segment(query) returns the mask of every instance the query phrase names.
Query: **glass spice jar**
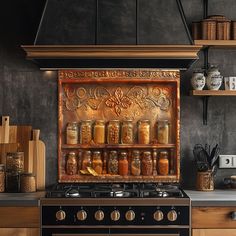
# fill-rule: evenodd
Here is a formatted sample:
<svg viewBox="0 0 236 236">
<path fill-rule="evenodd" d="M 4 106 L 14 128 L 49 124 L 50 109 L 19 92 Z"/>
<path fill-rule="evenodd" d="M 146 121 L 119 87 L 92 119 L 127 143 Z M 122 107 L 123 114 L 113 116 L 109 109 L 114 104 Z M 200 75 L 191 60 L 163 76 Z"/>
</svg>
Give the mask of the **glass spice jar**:
<svg viewBox="0 0 236 236">
<path fill-rule="evenodd" d="M 83 170 L 87 170 L 87 167 L 92 167 L 91 152 L 92 151 L 84 151 L 82 155 L 82 159 L 81 168 Z"/>
<path fill-rule="evenodd" d="M 157 123 L 157 137 L 158 143 L 163 144 L 168 144 L 169 142 L 169 125 L 168 120 L 159 120 Z"/>
<path fill-rule="evenodd" d="M 95 122 L 94 129 L 94 139 L 93 139 L 95 144 L 104 144 L 105 142 L 105 124 L 104 120 L 98 120 Z"/>
<path fill-rule="evenodd" d="M 117 175 L 118 173 L 118 158 L 117 151 L 110 151 L 109 155 L 108 166 L 108 173 L 112 175 Z"/>
<path fill-rule="evenodd" d="M 81 122 L 80 131 L 80 143 L 83 144 L 89 144 L 92 140 L 92 121 L 90 120 L 86 120 Z"/>
<path fill-rule="evenodd" d="M 78 126 L 77 122 L 71 122 L 67 124 L 66 133 L 66 143 L 69 144 L 77 144 L 78 142 Z"/>
<path fill-rule="evenodd" d="M 22 175 L 21 173 L 20 180 L 20 192 L 27 193 L 31 192 L 35 192 L 36 190 L 36 182 L 35 175 L 34 175 L 31 173 L 23 173 Z"/>
<path fill-rule="evenodd" d="M 132 153 L 131 168 L 131 174 L 135 176 L 139 176 L 141 173 L 141 168 L 140 153 L 138 150 L 134 150 Z"/>
<path fill-rule="evenodd" d="M 7 153 L 6 160 L 6 171 L 13 172 L 18 172 L 20 173 L 24 171 L 24 152 L 15 152 L 13 153 Z"/>
<path fill-rule="evenodd" d="M 6 172 L 6 192 L 10 192 L 14 193 L 15 192 L 19 192 L 20 188 L 20 176 L 18 172 Z"/>
<path fill-rule="evenodd" d="M 141 144 L 149 144 L 150 142 L 150 124 L 149 120 L 140 120 L 138 123 L 138 143 Z"/>
<path fill-rule="evenodd" d="M 120 133 L 120 127 L 119 120 L 111 120 L 108 125 L 107 130 L 107 143 L 110 144 L 119 144 L 120 135 L 119 131 Z"/>
<path fill-rule="evenodd" d="M 75 152 L 69 152 L 67 156 L 66 165 L 66 174 L 69 175 L 73 175 L 77 174 L 78 170 L 78 162 Z"/>
<path fill-rule="evenodd" d="M 163 151 L 161 152 L 160 153 L 160 154 L 158 162 L 158 173 L 161 175 L 168 175 L 169 173 L 169 166 L 168 153 L 167 151 Z"/>
<path fill-rule="evenodd" d="M 5 168 L 4 164 L 0 164 L 0 192 L 4 192 L 5 190 Z"/>
<path fill-rule="evenodd" d="M 102 174 L 103 167 L 103 163 L 101 157 L 101 152 L 99 151 L 94 151 L 93 154 L 92 167 L 95 171 L 98 174 Z"/>
<path fill-rule="evenodd" d="M 127 153 L 125 152 L 121 152 L 120 155 L 118 163 L 119 174 L 123 176 L 129 175 L 128 174 L 128 166 Z"/>
<path fill-rule="evenodd" d="M 147 176 L 151 176 L 153 172 L 153 164 L 152 160 L 151 153 L 150 151 L 145 151 L 144 153 L 143 151 L 142 164 L 142 175 Z"/>
<path fill-rule="evenodd" d="M 125 120 L 127 121 L 123 121 L 121 131 L 121 143 L 124 144 L 133 144 L 134 139 L 133 136 L 133 127 L 132 120 Z"/>
</svg>

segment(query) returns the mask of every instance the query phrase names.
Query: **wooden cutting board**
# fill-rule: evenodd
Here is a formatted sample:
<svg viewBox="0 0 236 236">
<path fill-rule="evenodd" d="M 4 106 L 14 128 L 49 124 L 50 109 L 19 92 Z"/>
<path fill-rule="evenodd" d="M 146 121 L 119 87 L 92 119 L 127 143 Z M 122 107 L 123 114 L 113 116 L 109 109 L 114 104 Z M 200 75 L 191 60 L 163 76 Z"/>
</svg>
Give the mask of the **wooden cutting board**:
<svg viewBox="0 0 236 236">
<path fill-rule="evenodd" d="M 0 126 L 0 143 L 9 143 L 9 118 L 10 120 L 9 116 L 2 116 L 2 126 Z"/>
<path fill-rule="evenodd" d="M 40 130 L 33 130 L 33 140 L 31 141 L 29 141 L 29 160 L 33 160 L 32 163 L 30 161 L 29 165 L 29 169 L 35 174 L 36 178 L 36 186 L 37 190 L 45 190 L 45 145 L 43 142 L 44 141 L 39 140 Z"/>
<path fill-rule="evenodd" d="M 0 163 L 6 165 L 6 154 L 9 152 L 17 152 L 19 147 L 19 144 L 17 143 L 11 143 L 7 144 L 0 144 Z"/>
</svg>

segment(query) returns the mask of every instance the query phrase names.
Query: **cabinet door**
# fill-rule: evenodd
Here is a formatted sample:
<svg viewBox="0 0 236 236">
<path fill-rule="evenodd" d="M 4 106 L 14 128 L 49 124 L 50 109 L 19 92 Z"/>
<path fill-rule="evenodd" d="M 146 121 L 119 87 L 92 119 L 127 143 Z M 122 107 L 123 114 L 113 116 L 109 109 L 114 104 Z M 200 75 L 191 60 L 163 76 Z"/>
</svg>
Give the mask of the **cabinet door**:
<svg viewBox="0 0 236 236">
<path fill-rule="evenodd" d="M 236 229 L 193 229 L 192 232 L 192 236 L 236 236 Z"/>
<path fill-rule="evenodd" d="M 0 228 L 0 236 L 39 236 L 40 234 L 40 229 L 38 228 Z"/>
</svg>

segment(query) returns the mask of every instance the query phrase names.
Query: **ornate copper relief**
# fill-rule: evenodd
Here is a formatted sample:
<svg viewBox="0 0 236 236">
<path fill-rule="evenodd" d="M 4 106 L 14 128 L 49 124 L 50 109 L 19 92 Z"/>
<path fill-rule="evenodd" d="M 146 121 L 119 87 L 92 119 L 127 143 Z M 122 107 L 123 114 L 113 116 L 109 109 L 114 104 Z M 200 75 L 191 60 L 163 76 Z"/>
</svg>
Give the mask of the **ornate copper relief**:
<svg viewBox="0 0 236 236">
<path fill-rule="evenodd" d="M 168 111 L 171 104 L 171 100 L 168 91 L 164 88 L 154 87 L 148 90 L 145 86 L 134 86 L 128 87 L 128 92 L 126 88 L 116 87 L 115 90 L 111 87 L 107 88 L 101 86 L 93 88 L 80 87 L 76 88 L 72 87 L 73 88 L 64 87 L 64 100 L 65 110 L 70 111 L 75 111 L 83 107 L 87 109 L 88 107 L 93 110 L 98 110 L 102 103 L 106 109 L 110 109 L 119 117 L 124 110 L 128 109 L 132 109 L 136 107 L 136 112 L 141 113 L 146 109 L 150 109 L 154 107 L 158 107 L 164 111 Z"/>
</svg>

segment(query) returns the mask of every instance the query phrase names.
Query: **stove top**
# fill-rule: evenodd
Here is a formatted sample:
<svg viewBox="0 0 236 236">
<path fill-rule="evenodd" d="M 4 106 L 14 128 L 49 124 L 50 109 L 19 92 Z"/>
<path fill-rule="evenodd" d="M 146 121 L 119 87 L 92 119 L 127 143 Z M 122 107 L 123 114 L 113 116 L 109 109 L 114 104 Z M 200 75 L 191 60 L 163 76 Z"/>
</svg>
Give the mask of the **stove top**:
<svg viewBox="0 0 236 236">
<path fill-rule="evenodd" d="M 188 196 L 176 185 L 171 185 L 151 183 L 128 183 L 116 184 L 110 183 L 112 184 L 58 184 L 54 186 L 51 190 L 47 192 L 46 197 L 49 198 L 183 198 Z"/>
</svg>

